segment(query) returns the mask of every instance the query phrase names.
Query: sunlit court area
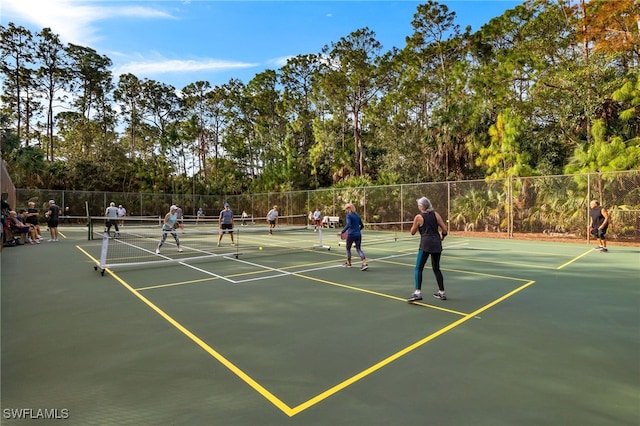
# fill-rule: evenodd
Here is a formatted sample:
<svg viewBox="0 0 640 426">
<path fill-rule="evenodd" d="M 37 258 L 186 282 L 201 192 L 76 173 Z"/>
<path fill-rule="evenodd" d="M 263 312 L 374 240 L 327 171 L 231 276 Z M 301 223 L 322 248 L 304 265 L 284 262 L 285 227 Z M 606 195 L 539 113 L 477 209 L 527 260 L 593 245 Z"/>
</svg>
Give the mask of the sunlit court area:
<svg viewBox="0 0 640 426">
<path fill-rule="evenodd" d="M 116 237 L 94 223 L 92 236 L 86 226 L 61 226 L 61 241 L 32 248 L 39 251 L 36 261 L 25 266 L 23 247 L 2 251 L 2 407 L 46 407 L 67 414 L 67 424 L 223 424 L 227 425 L 426 424 L 538 425 L 542 424 L 627 425 L 637 424 L 640 343 L 638 337 L 640 250 L 637 246 L 612 245 L 606 254 L 587 244 L 471 237 L 456 232 L 446 237 L 441 262 L 448 300 L 429 297 L 437 289 L 428 263 L 425 269 L 424 300 L 410 304 L 418 238 L 402 231 L 363 229 L 363 248 L 371 265 L 367 271 L 343 267 L 345 248 L 335 229 L 282 225 L 271 234 L 260 222 L 237 228 L 233 246 L 227 234 L 218 248 L 218 235 L 207 223 L 188 223 L 177 234 L 184 251 L 179 253 L 168 238 L 161 254 L 155 254 L 161 228 L 139 223 L 126 223 Z M 22 424 L 15 418 L 2 423 Z"/>
</svg>

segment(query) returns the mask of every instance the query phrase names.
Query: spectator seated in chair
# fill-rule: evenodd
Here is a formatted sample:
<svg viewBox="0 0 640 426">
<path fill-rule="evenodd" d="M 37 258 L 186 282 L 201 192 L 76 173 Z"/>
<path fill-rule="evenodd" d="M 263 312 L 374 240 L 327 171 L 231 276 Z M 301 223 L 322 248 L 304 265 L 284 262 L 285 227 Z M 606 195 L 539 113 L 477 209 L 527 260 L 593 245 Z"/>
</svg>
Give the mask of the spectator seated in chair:
<svg viewBox="0 0 640 426">
<path fill-rule="evenodd" d="M 37 233 L 34 226 L 25 224 L 19 220 L 18 215 L 15 211 L 11 210 L 9 218 L 10 218 L 10 229 L 12 233 L 15 237 L 20 236 L 23 243 L 37 244 L 41 243 L 40 242 L 37 237 Z"/>
</svg>

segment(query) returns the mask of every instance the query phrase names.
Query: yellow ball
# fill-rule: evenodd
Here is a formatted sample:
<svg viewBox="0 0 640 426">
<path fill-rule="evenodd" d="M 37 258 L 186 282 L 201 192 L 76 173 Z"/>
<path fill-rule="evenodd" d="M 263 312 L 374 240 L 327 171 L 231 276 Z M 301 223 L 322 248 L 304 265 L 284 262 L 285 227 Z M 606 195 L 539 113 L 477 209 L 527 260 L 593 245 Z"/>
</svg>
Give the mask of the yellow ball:
<svg viewBox="0 0 640 426">
<path fill-rule="evenodd" d="M 263 249 L 261 245 L 259 248 L 259 250 L 262 250 Z"/>
</svg>

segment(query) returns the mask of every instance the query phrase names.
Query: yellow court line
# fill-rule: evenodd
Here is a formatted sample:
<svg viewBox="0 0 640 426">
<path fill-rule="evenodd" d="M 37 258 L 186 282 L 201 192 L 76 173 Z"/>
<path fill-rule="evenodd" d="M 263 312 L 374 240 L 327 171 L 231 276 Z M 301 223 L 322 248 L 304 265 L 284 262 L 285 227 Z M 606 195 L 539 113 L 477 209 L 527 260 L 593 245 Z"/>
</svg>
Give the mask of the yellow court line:
<svg viewBox="0 0 640 426">
<path fill-rule="evenodd" d="M 213 357 L 260 394 L 286 414 L 291 416 L 292 409 L 286 404 L 230 361 L 199 338 L 153 303 L 121 278 L 108 268 L 104 270 L 124 287 L 163 318 L 186 336 Z M 76 246 L 97 264 L 98 261 L 81 248 Z"/>
<path fill-rule="evenodd" d="M 370 290 L 338 283 L 319 278 L 301 274 L 299 273 L 291 273 L 292 276 L 294 276 L 305 279 L 315 281 L 334 286 L 352 290 L 355 291 L 374 295 L 394 300 L 400 301 L 407 303 L 406 299 Z M 423 303 L 414 303 L 414 304 L 423 306 L 428 307 L 433 309 L 458 315 L 463 316 L 469 315 L 467 313 L 461 312 Z"/>
<path fill-rule="evenodd" d="M 588 254 L 594 252 L 591 249 L 589 250 L 565 263 L 557 267 L 556 269 L 562 269 L 566 266 L 567 266 L 581 258 Z"/>
<path fill-rule="evenodd" d="M 514 277 L 502 276 L 498 275 L 472 271 L 460 270 L 454 269 L 442 268 L 443 271 L 454 272 L 472 275 L 477 275 L 494 278 L 517 281 L 526 282 L 529 280 L 527 279 L 518 278 Z M 416 265 L 412 263 L 407 263 L 385 260 L 376 260 L 376 262 L 380 262 L 394 264 L 404 266 L 409 266 L 413 267 Z"/>
<path fill-rule="evenodd" d="M 163 318 L 209 354 L 261 395 L 288 416 L 292 417 L 346 388 L 432 340 L 473 318 L 490 308 L 535 283 L 535 281 L 531 281 L 508 293 L 469 314 L 464 314 L 464 317 L 412 344 L 366 369 L 293 408 L 290 407 L 230 361 L 199 338 L 132 287 L 111 270 L 104 270 L 129 291 Z M 299 274 L 291 274 L 299 277 L 327 283 L 341 287 L 348 288 L 389 298 L 403 300 L 395 297 L 367 290 L 359 289 L 354 287 L 333 283 Z M 80 247 L 75 246 L 97 264 L 99 262 Z"/>
<path fill-rule="evenodd" d="M 491 260 L 477 259 L 458 256 L 452 256 L 444 253 L 444 256 L 454 259 L 458 259 L 468 261 L 483 263 L 500 264 L 505 265 L 525 267 L 541 269 L 557 269 L 554 267 L 538 265 L 533 265 L 525 263 L 508 262 L 502 261 Z"/>
<path fill-rule="evenodd" d="M 526 288 L 535 283 L 535 281 L 530 281 L 520 287 L 495 300 L 445 327 L 433 333 L 377 363 L 344 381 L 334 386 L 292 409 L 290 416 L 297 414 L 329 397 L 389 364 L 430 341 L 462 324 L 483 312 Z"/>
</svg>

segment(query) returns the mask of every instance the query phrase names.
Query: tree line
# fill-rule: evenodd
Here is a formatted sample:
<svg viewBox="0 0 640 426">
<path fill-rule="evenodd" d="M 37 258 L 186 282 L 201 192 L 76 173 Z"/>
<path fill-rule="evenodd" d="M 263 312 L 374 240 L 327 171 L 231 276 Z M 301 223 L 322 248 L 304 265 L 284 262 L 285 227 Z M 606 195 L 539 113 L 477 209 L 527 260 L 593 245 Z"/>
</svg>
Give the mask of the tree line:
<svg viewBox="0 0 640 426">
<path fill-rule="evenodd" d="M 473 32 L 456 24 L 456 14 L 445 5 L 430 0 L 416 8 L 404 46 L 384 49 L 373 31 L 364 27 L 324 46 L 321 51 L 291 57 L 281 69 L 261 72 L 246 83 L 234 78 L 219 86 L 200 80 L 180 88 L 131 74 L 111 75 L 112 60 L 89 47 L 63 43 L 48 27 L 35 34 L 12 23 L 0 27 L 0 74 L 2 78 L 0 121 L 3 154 L 17 187 L 128 192 L 154 192 L 216 194 L 301 190 L 335 186 L 352 186 L 640 169 L 640 14 L 634 0 L 527 0 Z"/>
</svg>

